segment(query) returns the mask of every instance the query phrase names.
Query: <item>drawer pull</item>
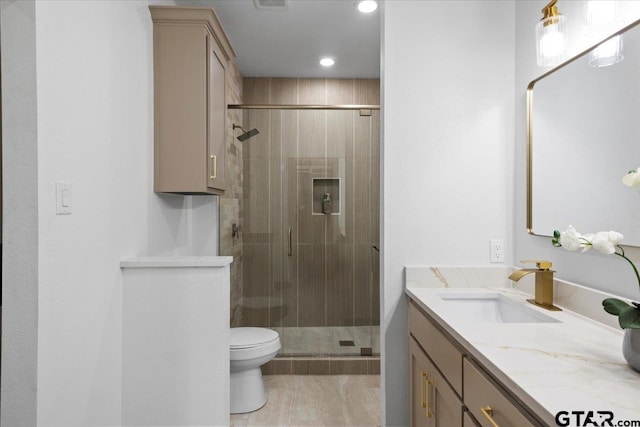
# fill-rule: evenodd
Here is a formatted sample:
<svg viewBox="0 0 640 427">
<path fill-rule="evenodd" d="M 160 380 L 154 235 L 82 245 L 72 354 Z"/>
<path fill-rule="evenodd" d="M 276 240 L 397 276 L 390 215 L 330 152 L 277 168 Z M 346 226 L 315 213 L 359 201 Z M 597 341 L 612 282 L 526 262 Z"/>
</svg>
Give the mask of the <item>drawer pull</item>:
<svg viewBox="0 0 640 427">
<path fill-rule="evenodd" d="M 211 154 L 210 159 L 212 162 L 212 174 L 210 175 L 210 179 L 216 179 L 217 175 L 217 157 L 216 155 L 212 155 Z"/>
<path fill-rule="evenodd" d="M 494 427 L 499 427 L 499 425 L 494 421 L 493 416 L 493 410 L 488 404 L 487 406 L 481 407 L 480 410 L 482 413 L 491 424 Z"/>
<path fill-rule="evenodd" d="M 430 404 L 430 386 L 433 386 L 434 384 L 432 380 L 428 378 L 427 380 L 426 389 L 426 415 L 428 418 L 432 418 L 436 415 L 435 414 L 431 409 Z"/>
<path fill-rule="evenodd" d="M 426 380 L 428 373 L 423 371 L 422 373 L 421 371 L 421 377 L 420 392 L 421 396 L 420 396 L 422 408 L 426 408 L 427 404 L 426 403 L 425 396 Z"/>
</svg>

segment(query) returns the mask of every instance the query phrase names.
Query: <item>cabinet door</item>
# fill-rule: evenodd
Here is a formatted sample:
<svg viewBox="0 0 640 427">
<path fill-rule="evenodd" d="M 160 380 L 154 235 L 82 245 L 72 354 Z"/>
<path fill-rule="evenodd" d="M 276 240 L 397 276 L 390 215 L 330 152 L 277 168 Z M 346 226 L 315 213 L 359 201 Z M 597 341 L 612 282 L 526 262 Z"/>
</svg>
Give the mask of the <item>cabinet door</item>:
<svg viewBox="0 0 640 427">
<path fill-rule="evenodd" d="M 410 394 L 411 410 L 411 426 L 448 427 L 461 427 L 463 406 L 461 401 L 432 362 L 421 349 L 413 337 L 410 337 L 410 367 L 411 383 Z"/>
<path fill-rule="evenodd" d="M 463 427 L 481 427 L 475 421 L 468 411 L 463 412 Z"/>
<path fill-rule="evenodd" d="M 425 427 L 430 425 L 429 422 L 430 420 L 426 412 L 426 389 L 428 373 L 427 364 L 427 358 L 411 336 L 409 340 L 410 348 L 410 399 L 410 425 L 413 427 Z"/>
<path fill-rule="evenodd" d="M 434 325 L 434 323 L 427 318 L 413 302 L 409 306 L 409 320 L 410 332 L 421 346 L 426 350 L 431 360 L 436 364 L 447 380 L 460 397 L 462 395 L 462 363 L 463 353 L 453 344 L 449 338 Z"/>
<path fill-rule="evenodd" d="M 207 132 L 208 136 L 207 147 L 207 187 L 218 190 L 225 190 L 226 186 L 225 180 L 226 174 L 226 137 L 227 131 L 226 127 L 225 68 L 224 58 L 212 37 L 208 34 L 207 39 L 208 89 L 208 127 Z"/>
</svg>

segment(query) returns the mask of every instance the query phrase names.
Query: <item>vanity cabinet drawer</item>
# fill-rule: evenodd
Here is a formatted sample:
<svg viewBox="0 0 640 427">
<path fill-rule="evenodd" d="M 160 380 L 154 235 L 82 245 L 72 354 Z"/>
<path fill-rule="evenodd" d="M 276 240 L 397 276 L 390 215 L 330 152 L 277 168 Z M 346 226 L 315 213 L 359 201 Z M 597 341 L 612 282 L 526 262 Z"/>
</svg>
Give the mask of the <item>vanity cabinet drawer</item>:
<svg viewBox="0 0 640 427">
<path fill-rule="evenodd" d="M 518 403 L 513 401 L 503 394 L 498 385 L 491 379 L 484 374 L 481 369 L 468 359 L 465 358 L 463 366 L 464 370 L 464 400 L 468 409 L 482 427 L 495 427 L 495 425 L 502 427 L 520 427 L 539 426 L 524 410 Z"/>
<path fill-rule="evenodd" d="M 460 396 L 462 396 L 462 365 L 463 355 L 459 348 L 454 345 L 420 310 L 412 301 L 409 305 L 409 329 L 411 334 L 426 351 L 455 391 Z"/>
</svg>

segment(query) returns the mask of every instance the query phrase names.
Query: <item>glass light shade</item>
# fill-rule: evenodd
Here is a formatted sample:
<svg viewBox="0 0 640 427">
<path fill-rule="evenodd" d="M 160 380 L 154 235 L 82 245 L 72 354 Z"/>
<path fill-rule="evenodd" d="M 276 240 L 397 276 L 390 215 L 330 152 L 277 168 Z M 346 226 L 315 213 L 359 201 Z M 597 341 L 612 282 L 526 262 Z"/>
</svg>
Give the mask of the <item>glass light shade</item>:
<svg viewBox="0 0 640 427">
<path fill-rule="evenodd" d="M 618 18 L 617 2 L 609 0 L 591 0 L 586 2 L 586 13 L 588 26 L 587 33 L 594 42 L 598 41 L 615 32 L 621 24 Z M 623 41 L 621 36 L 616 36 L 600 45 L 589 54 L 589 65 L 593 67 L 603 67 L 615 64 L 620 62 L 624 59 L 623 52 Z"/>
<path fill-rule="evenodd" d="M 568 44 L 566 16 L 561 15 L 557 15 L 542 19 L 536 26 L 536 40 L 537 64 L 544 67 L 553 66 L 559 64 L 568 58 L 567 50 Z"/>
<path fill-rule="evenodd" d="M 623 39 L 621 35 L 618 35 L 603 43 L 595 49 L 589 54 L 589 65 L 593 67 L 603 67 L 615 64 L 620 62 L 624 59 L 623 50 Z"/>
</svg>

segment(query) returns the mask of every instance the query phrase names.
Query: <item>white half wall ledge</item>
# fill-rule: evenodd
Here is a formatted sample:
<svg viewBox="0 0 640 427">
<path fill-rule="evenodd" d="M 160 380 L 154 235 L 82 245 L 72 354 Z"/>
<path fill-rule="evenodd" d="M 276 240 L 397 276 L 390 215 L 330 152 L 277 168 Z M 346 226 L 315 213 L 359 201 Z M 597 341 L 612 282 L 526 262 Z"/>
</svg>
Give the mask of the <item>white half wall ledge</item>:
<svg viewBox="0 0 640 427">
<path fill-rule="evenodd" d="M 192 256 L 188 257 L 152 257 L 131 259 L 133 268 L 122 268 L 123 283 L 122 330 L 122 426 L 228 426 L 230 421 L 230 362 L 229 358 L 230 326 L 230 264 L 233 257 Z"/>
<path fill-rule="evenodd" d="M 224 267 L 230 265 L 233 261 L 233 257 L 229 256 L 187 256 L 183 257 L 140 257 L 124 259 L 120 261 L 120 268 L 173 268 L 196 267 Z"/>
</svg>

